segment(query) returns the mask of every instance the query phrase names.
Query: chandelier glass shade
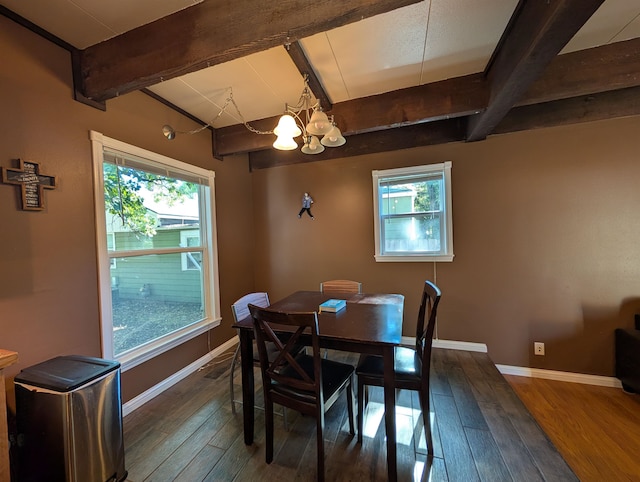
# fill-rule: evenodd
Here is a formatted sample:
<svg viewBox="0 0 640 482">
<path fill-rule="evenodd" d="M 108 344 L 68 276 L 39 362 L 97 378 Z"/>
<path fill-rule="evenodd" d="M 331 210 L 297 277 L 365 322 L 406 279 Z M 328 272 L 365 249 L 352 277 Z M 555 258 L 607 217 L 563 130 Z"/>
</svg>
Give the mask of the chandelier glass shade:
<svg viewBox="0 0 640 482">
<path fill-rule="evenodd" d="M 273 132 L 277 136 L 295 137 L 299 136 L 303 133 L 297 125 L 295 119 L 291 115 L 285 114 L 280 119 L 276 127 Z"/>
<path fill-rule="evenodd" d="M 324 136 L 321 141 L 322 145 L 329 147 L 338 147 L 343 145 L 346 143 L 346 139 L 342 135 L 340 129 L 332 122 L 332 127 Z"/>
<path fill-rule="evenodd" d="M 322 145 L 317 136 L 311 135 L 313 136 L 307 136 L 305 143 L 300 152 L 307 154 L 317 154 L 323 152 L 326 148 Z"/>
</svg>

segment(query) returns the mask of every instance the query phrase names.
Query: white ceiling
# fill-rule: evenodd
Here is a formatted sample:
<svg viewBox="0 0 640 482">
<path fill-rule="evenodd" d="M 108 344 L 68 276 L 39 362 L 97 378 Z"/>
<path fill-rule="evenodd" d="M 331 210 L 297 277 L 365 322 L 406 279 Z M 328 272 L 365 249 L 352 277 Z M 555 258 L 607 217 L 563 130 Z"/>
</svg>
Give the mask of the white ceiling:
<svg viewBox="0 0 640 482">
<path fill-rule="evenodd" d="M 419 3 L 303 39 L 300 43 L 331 101 L 335 103 L 483 71 L 519 0 L 426 0 Z M 203 121 L 215 119 L 232 88 L 233 97 L 246 121 L 275 116 L 283 111 L 285 103 L 297 104 L 304 81 L 284 47 L 277 47 L 156 84 L 150 90 Z M 1 0 L 0 4 L 77 48 L 85 48 L 199 2 L 190 0 Z M 640 2 L 636 0 L 605 0 L 602 6 L 560 53 L 569 52 L 640 37 Z M 231 107 L 213 123 L 215 128 L 242 122 Z M 178 130 L 187 128 L 186 118 L 183 126 L 173 126 Z"/>
</svg>

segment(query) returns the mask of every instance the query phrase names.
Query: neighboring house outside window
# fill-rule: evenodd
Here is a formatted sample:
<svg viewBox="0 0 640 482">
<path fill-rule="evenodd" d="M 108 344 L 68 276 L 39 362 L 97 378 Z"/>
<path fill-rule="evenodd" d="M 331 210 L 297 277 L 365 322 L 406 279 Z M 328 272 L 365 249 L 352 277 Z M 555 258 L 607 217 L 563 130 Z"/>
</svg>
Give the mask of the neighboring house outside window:
<svg viewBox="0 0 640 482">
<path fill-rule="evenodd" d="M 182 270 L 200 270 L 202 260 L 201 254 L 199 251 L 182 253 Z M 200 246 L 200 241 L 199 230 L 183 230 L 180 232 L 181 240 L 180 246 L 185 247 Z"/>
<path fill-rule="evenodd" d="M 91 132 L 93 148 L 98 249 L 101 292 L 101 320 L 104 358 L 120 360 L 123 371 L 172 348 L 218 325 L 220 321 L 214 187 L 214 173 L 108 138 L 97 132 Z"/>
<path fill-rule="evenodd" d="M 379 262 L 400 262 L 453 261 L 453 234 L 451 200 L 451 162 L 437 164 L 376 171 L 372 171 L 374 200 L 375 252 L 375 259 Z"/>
</svg>

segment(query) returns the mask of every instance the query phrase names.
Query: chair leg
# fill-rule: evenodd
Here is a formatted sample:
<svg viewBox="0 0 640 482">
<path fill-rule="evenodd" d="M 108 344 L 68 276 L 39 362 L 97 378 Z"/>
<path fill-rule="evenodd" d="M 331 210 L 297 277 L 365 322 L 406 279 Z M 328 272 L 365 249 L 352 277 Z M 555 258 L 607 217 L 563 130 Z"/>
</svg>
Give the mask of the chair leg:
<svg viewBox="0 0 640 482">
<path fill-rule="evenodd" d="M 233 356 L 231 365 L 229 378 L 230 384 L 230 394 L 232 414 L 235 415 L 236 413 L 235 405 L 234 384 L 234 372 L 240 352 L 240 344 L 238 344 Z"/>
<path fill-rule="evenodd" d="M 273 460 L 274 442 L 274 410 L 273 401 L 265 399 L 265 453 L 266 464 L 270 464 Z"/>
<path fill-rule="evenodd" d="M 354 409 L 353 376 L 346 389 L 347 393 L 348 413 L 350 434 L 355 435 L 354 413 Z"/>
<path fill-rule="evenodd" d="M 425 436 L 425 440 L 427 445 L 427 451 L 428 455 L 434 455 L 432 436 L 430 410 L 430 397 L 427 389 L 427 392 L 420 391 L 419 395 L 421 408 L 423 419 Z"/>
<path fill-rule="evenodd" d="M 324 482 L 325 478 L 324 455 L 324 440 L 323 436 L 324 428 L 324 413 L 319 413 L 316 419 L 317 425 L 317 478 L 318 482 Z M 324 410 L 321 406 L 320 411 Z"/>
<path fill-rule="evenodd" d="M 358 421 L 357 439 L 358 443 L 362 444 L 363 438 L 363 430 L 364 404 L 364 391 L 365 386 L 363 382 L 361 377 L 358 377 L 357 403 L 358 407 L 358 412 L 357 423 Z"/>
<path fill-rule="evenodd" d="M 283 406 L 282 408 L 283 412 L 283 423 L 285 431 L 289 432 L 288 419 L 287 411 L 286 407 Z"/>
</svg>

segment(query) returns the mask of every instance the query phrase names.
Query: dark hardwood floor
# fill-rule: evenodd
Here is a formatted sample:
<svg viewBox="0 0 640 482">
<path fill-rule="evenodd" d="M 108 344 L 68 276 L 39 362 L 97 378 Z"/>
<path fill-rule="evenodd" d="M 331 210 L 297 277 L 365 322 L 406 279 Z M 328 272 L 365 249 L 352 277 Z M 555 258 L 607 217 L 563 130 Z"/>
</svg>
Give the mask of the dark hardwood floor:
<svg viewBox="0 0 640 482">
<path fill-rule="evenodd" d="M 398 480 L 402 481 L 417 480 L 446 481 L 567 481 L 579 480 L 542 429 L 486 354 L 434 348 L 431 383 L 435 457 L 427 459 L 418 398 L 411 392 L 399 391 L 397 397 Z M 289 411 L 289 431 L 284 430 L 282 418 L 276 417 L 274 461 L 269 465 L 264 462 L 264 413 L 256 409 L 256 436 L 253 446 L 244 446 L 241 410 L 234 417 L 229 400 L 228 380 L 230 357 L 222 358 L 191 375 L 124 418 L 125 458 L 130 482 L 157 481 L 301 481 L 316 480 L 315 420 Z M 325 433 L 326 476 L 329 481 L 383 481 L 387 479 L 382 390 L 370 387 L 370 404 L 365 414 L 364 442 L 360 446 L 349 433 L 344 397 L 327 413 Z M 330 351 L 329 357 L 355 363 L 358 355 Z M 261 404 L 260 378 L 256 370 L 256 403 Z M 240 393 L 240 376 L 237 370 L 236 393 Z"/>
</svg>

